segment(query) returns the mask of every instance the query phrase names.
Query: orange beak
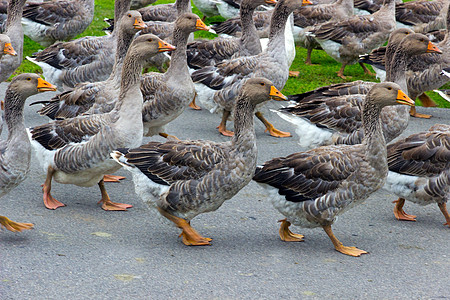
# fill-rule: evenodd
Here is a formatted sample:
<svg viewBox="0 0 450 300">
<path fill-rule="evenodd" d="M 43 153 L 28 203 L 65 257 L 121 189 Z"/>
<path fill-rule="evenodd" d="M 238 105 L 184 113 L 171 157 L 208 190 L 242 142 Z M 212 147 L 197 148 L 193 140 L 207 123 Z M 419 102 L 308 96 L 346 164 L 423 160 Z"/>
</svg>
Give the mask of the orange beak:
<svg viewBox="0 0 450 300">
<path fill-rule="evenodd" d="M 427 51 L 425 52 L 430 53 L 437 53 L 442 54 L 442 52 L 436 45 L 431 42 L 429 42 L 428 44 Z"/>
<path fill-rule="evenodd" d="M 311 5 L 313 4 L 311 1 L 307 0 L 303 0 L 302 2 L 302 6 Z"/>
<path fill-rule="evenodd" d="M 37 86 L 38 92 L 52 91 L 56 91 L 57 89 L 58 88 L 54 85 L 46 81 L 41 78 L 38 78 L 38 82 Z"/>
<path fill-rule="evenodd" d="M 4 50 L 3 49 L 4 53 L 4 54 L 8 54 L 13 56 L 17 56 L 17 53 L 13 48 L 11 43 L 5 43 Z"/>
<path fill-rule="evenodd" d="M 136 18 L 134 23 L 133 25 L 136 30 L 141 30 L 147 27 L 147 26 L 142 19 L 143 18 L 137 17 L 139 18 Z"/>
<path fill-rule="evenodd" d="M 287 99 L 288 98 L 284 95 L 277 89 L 272 85 L 270 89 L 270 91 L 269 96 L 273 99 L 277 101 L 286 101 Z"/>
<path fill-rule="evenodd" d="M 197 19 L 196 24 L 196 29 L 199 30 L 209 31 L 210 29 L 201 19 Z"/>
<path fill-rule="evenodd" d="M 278 2 L 275 0 L 265 0 L 265 3 L 270 5 L 275 4 Z"/>
<path fill-rule="evenodd" d="M 405 94 L 402 90 L 398 90 L 397 99 L 396 97 L 397 103 L 405 105 L 414 106 L 415 104 L 415 102 Z"/>
<path fill-rule="evenodd" d="M 176 50 L 176 47 L 162 40 L 158 42 L 159 46 L 158 49 L 160 50 L 157 52 L 164 52 Z"/>
</svg>

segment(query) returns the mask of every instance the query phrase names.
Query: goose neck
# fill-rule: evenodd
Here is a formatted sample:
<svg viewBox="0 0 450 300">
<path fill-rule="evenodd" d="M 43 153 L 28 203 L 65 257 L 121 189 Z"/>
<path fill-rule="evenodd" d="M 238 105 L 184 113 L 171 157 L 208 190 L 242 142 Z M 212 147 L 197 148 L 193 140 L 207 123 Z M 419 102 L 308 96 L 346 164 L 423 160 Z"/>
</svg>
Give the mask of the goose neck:
<svg viewBox="0 0 450 300">
<path fill-rule="evenodd" d="M 232 144 L 237 148 L 247 148 L 255 146 L 255 136 L 253 116 L 254 111 L 255 107 L 247 100 L 245 96 L 241 96 L 238 100 L 236 104 L 234 118 L 234 135 L 232 139 Z"/>
<path fill-rule="evenodd" d="M 186 56 L 187 43 L 190 33 L 184 31 L 177 27 L 175 27 L 173 34 L 173 42 L 176 49 L 172 52 L 170 65 L 165 75 L 168 76 L 172 76 L 180 74 L 189 74 L 187 63 L 187 54 Z"/>
<path fill-rule="evenodd" d="M 121 20 L 125 13 L 130 10 L 131 2 L 131 0 L 117 0 L 115 1 L 114 14 L 114 18 L 115 22 L 114 27 L 112 34 L 112 35 L 116 36 L 118 35 L 117 31 L 119 31 Z"/>
<path fill-rule="evenodd" d="M 242 34 L 240 39 L 245 48 L 247 49 L 255 47 L 255 46 L 259 48 L 258 53 L 262 51 L 257 30 L 253 20 L 253 15 L 255 8 L 249 6 L 244 4 L 241 5 L 240 13 L 240 17 L 242 26 Z"/>
<path fill-rule="evenodd" d="M 192 11 L 191 7 L 190 0 L 178 0 L 175 2 L 175 6 L 177 11 L 178 16 L 183 15 L 181 14 L 187 13 Z"/>
<path fill-rule="evenodd" d="M 273 12 L 270 24 L 269 40 L 268 47 L 268 52 L 278 52 L 282 50 L 285 52 L 285 30 L 286 24 L 290 14 L 294 11 L 285 5 L 284 6 L 284 1 L 280 0 L 277 5 Z"/>
<path fill-rule="evenodd" d="M 387 155 L 386 144 L 382 130 L 382 127 L 380 119 L 381 108 L 372 101 L 369 94 L 367 97 L 369 97 L 363 105 L 362 122 L 364 133 L 364 138 L 363 143 L 366 147 L 367 154 L 367 158 L 371 161 L 372 165 L 379 166 L 387 169 Z"/>
<path fill-rule="evenodd" d="M 7 8 L 7 20 L 6 22 L 8 28 L 17 24 L 21 24 L 21 21 L 23 13 L 23 8 L 25 4 L 26 0 L 10 0 L 8 5 Z"/>
<path fill-rule="evenodd" d="M 118 34 L 116 49 L 115 60 L 112 71 L 109 78 L 111 80 L 117 80 L 117 82 L 120 82 L 122 71 L 122 67 L 129 47 L 134 37 L 134 32 L 131 32 L 122 28 Z"/>
<path fill-rule="evenodd" d="M 7 125 L 9 134 L 7 139 L 9 140 L 18 134 L 22 134 L 26 133 L 25 130 L 23 110 L 24 109 L 25 97 L 18 93 L 12 90 L 8 89 L 5 96 L 6 101 L 5 102 L 5 112 L 4 110 L 5 121 Z"/>
<path fill-rule="evenodd" d="M 388 53 L 389 47 L 388 47 L 386 54 L 386 81 L 394 82 L 400 85 L 401 89 L 405 92 L 407 92 L 406 74 L 405 74 L 407 66 L 408 59 L 410 55 L 408 55 L 405 48 L 403 44 L 400 44 L 396 49 L 394 54 L 392 56 L 392 47 Z"/>
</svg>

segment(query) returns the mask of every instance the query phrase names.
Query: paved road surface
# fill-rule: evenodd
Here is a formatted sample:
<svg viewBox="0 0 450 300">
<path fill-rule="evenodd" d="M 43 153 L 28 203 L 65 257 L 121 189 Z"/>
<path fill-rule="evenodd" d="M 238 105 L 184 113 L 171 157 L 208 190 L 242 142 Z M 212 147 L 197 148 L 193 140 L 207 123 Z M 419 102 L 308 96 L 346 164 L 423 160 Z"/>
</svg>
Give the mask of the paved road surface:
<svg viewBox="0 0 450 300">
<path fill-rule="evenodd" d="M 101 196 L 97 187 L 85 188 L 54 183 L 52 194 L 68 206 L 52 211 L 43 207 L 41 187 L 45 174 L 36 160 L 33 160 L 29 177 L 26 181 L 2 199 L 1 213 L 16 221 L 34 223 L 36 229 L 22 233 L 0 232 L 0 299 L 143 299 L 192 298 L 227 299 L 254 299 L 258 298 L 315 299 L 435 299 L 450 298 L 450 229 L 443 226 L 444 218 L 435 204 L 423 207 L 407 202 L 405 209 L 409 214 L 418 215 L 417 222 L 400 222 L 395 220 L 392 212 L 395 196 L 383 190 L 374 194 L 363 204 L 342 215 L 333 227 L 335 233 L 345 245 L 358 247 L 371 253 L 358 258 L 348 257 L 335 251 L 329 239 L 321 229 L 305 229 L 293 227 L 293 231 L 304 234 L 306 238 L 304 243 L 286 243 L 279 240 L 277 220 L 283 217 L 271 206 L 263 189 L 253 182 L 215 212 L 201 215 L 193 220 L 192 225 L 204 236 L 214 238 L 212 247 L 186 247 L 178 236 L 180 230 L 161 222 L 158 215 L 147 208 L 136 195 L 129 174 L 122 170 L 117 173 L 129 177 L 120 183 L 108 183 L 107 188 L 113 201 L 134 204 L 133 208 L 126 212 L 104 212 L 97 203 Z M 227 140 L 217 134 L 218 116 L 189 109 L 169 127 L 168 132 L 181 138 Z M 275 139 L 264 133 L 262 125 L 256 123 L 259 149 L 259 162 L 301 150 L 297 144 L 297 138 Z M 449 123 L 449 110 L 426 109 L 435 116 L 430 120 L 413 119 L 404 135 L 428 128 L 435 123 Z M 26 126 L 46 123 L 47 119 L 34 113 L 37 107 L 26 107 Z M 291 126 L 274 115 L 269 115 L 278 128 L 287 132 Z M 28 102 L 51 97 L 51 92 L 29 98 Z M 4 96 L 5 84 L 0 85 L 0 94 Z"/>
</svg>

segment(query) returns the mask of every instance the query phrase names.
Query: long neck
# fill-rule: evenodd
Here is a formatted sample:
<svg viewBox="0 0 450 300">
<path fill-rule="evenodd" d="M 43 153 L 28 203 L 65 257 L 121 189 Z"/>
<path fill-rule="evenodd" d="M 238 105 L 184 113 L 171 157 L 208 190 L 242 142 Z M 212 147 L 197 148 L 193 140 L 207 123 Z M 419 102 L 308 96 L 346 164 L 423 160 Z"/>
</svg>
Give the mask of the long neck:
<svg viewBox="0 0 450 300">
<path fill-rule="evenodd" d="M 114 80 L 118 83 L 120 82 L 121 78 L 123 62 L 124 62 L 128 49 L 134 37 L 135 32 L 128 29 L 121 28 L 118 33 L 117 45 L 116 46 L 115 63 L 113 69 L 110 75 L 109 80 Z M 120 27 L 125 27 L 122 23 Z"/>
<path fill-rule="evenodd" d="M 286 23 L 289 16 L 293 11 L 284 5 L 285 0 L 280 0 L 277 4 L 272 15 L 270 26 L 269 39 L 268 50 L 269 52 L 276 51 L 281 51 L 285 52 L 285 40 L 284 36 Z"/>
<path fill-rule="evenodd" d="M 118 35 L 118 32 L 120 27 L 120 23 L 122 18 L 129 9 L 130 11 L 131 0 L 117 0 L 115 1 L 114 14 L 114 18 L 115 22 L 114 26 L 113 35 Z"/>
<path fill-rule="evenodd" d="M 192 11 L 191 8 L 190 0 L 177 0 L 175 4 L 177 11 L 178 16 L 183 15 L 181 14 L 187 13 Z"/>
<path fill-rule="evenodd" d="M 246 49 L 257 47 L 258 53 L 262 52 L 261 44 L 259 40 L 259 36 L 255 25 L 253 19 L 253 13 L 256 8 L 250 6 L 245 3 L 242 3 L 240 11 L 240 16 L 242 27 L 242 35 L 240 39 L 242 43 Z"/>
<path fill-rule="evenodd" d="M 170 76 L 182 74 L 184 75 L 187 74 L 189 75 L 189 72 L 187 64 L 187 57 L 186 53 L 187 43 L 189 35 L 189 32 L 183 31 L 175 25 L 173 36 L 173 42 L 176 49 L 172 54 L 171 58 L 171 62 L 169 67 L 165 75 L 170 77 Z"/>
<path fill-rule="evenodd" d="M 7 125 L 8 129 L 8 141 L 12 139 L 18 135 L 25 134 L 26 136 L 26 132 L 24 122 L 24 117 L 23 112 L 25 100 L 23 96 L 16 92 L 12 90 L 8 89 L 6 93 L 5 97 L 8 101 L 5 101 L 5 121 Z"/>
<path fill-rule="evenodd" d="M 234 135 L 232 139 L 233 144 L 236 148 L 245 147 L 243 148 L 255 147 L 255 136 L 253 116 L 254 111 L 255 107 L 251 105 L 249 101 L 244 96 L 239 98 L 236 104 L 234 118 Z"/>
<path fill-rule="evenodd" d="M 392 49 L 388 52 L 390 45 L 386 52 L 386 81 L 394 82 L 400 85 L 401 89 L 405 92 L 407 92 L 406 74 L 405 74 L 408 58 L 411 56 L 405 51 L 405 47 L 400 44 L 396 49 L 394 54 L 392 56 Z"/>
<path fill-rule="evenodd" d="M 367 148 L 367 157 L 371 162 L 372 166 L 379 166 L 387 169 L 387 155 L 386 144 L 382 130 L 381 123 L 379 116 L 380 116 L 381 108 L 373 103 L 370 99 L 370 93 L 363 106 L 362 121 L 363 128 L 364 132 L 364 136 L 363 143 Z"/>
<path fill-rule="evenodd" d="M 19 24 L 20 26 L 22 17 L 23 12 L 23 8 L 25 4 L 26 0 L 10 0 L 9 4 L 7 8 L 7 27 L 10 27 Z"/>
</svg>

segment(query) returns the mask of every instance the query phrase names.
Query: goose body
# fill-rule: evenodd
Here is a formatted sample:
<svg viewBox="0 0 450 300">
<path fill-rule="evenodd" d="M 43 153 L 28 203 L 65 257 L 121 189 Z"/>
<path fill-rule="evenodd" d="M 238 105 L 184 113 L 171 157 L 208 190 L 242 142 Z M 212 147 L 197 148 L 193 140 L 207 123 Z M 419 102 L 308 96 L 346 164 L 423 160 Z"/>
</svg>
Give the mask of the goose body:
<svg viewBox="0 0 450 300">
<path fill-rule="evenodd" d="M 217 210 L 225 201 L 229 199 L 250 182 L 256 167 L 256 159 L 257 153 L 253 123 L 253 115 L 256 105 L 267 100 L 271 97 L 278 99 L 285 99 L 283 95 L 275 89 L 271 82 L 263 78 L 252 78 L 245 82 L 240 92 L 235 113 L 235 135 L 230 141 L 221 143 L 200 140 L 196 141 L 169 141 L 164 143 L 152 142 L 135 149 L 120 149 L 111 153 L 112 157 L 132 173 L 136 191 L 147 204 L 157 208 L 162 215 L 175 223 L 175 225 L 182 229 L 183 243 L 187 245 L 209 245 L 211 239 L 205 238 L 193 230 L 189 223 L 198 214 Z"/>
<path fill-rule="evenodd" d="M 70 39 L 83 32 L 89 26 L 93 19 L 94 13 L 94 0 L 79 0 L 75 1 L 61 0 L 55 0 L 39 3 L 27 3 L 24 9 L 22 22 L 24 33 L 33 40 L 46 47 L 57 41 L 61 41 Z"/>
<path fill-rule="evenodd" d="M 361 142 L 364 134 L 361 121 L 361 114 L 362 104 L 368 92 L 375 84 L 374 82 L 354 81 L 356 82 L 337 84 L 319 88 L 313 91 L 302 94 L 291 96 L 291 100 L 297 102 L 289 107 L 281 109 L 280 116 L 296 125 L 296 131 L 300 138 L 299 144 L 303 147 L 312 148 L 323 145 L 338 144 L 357 144 Z M 388 68 L 389 72 L 388 81 L 393 81 L 399 84 L 403 90 L 407 90 L 406 77 L 407 62 L 416 55 L 428 52 L 440 52 L 427 37 L 421 34 L 414 34 L 408 29 L 398 29 L 392 34 L 388 44 L 389 49 L 386 53 L 387 60 L 391 61 Z M 408 108 L 403 106 L 384 107 L 380 116 L 385 140 L 389 142 L 401 134 L 408 125 L 409 117 Z"/>
<path fill-rule="evenodd" d="M 395 99 L 401 103 L 410 105 L 414 103 L 402 92 L 397 84 L 387 82 L 377 84 L 371 89 L 364 101 L 363 112 L 364 139 L 362 143 L 357 145 L 348 145 L 326 146 L 303 152 L 292 154 L 286 157 L 275 158 L 258 167 L 253 179 L 267 189 L 270 198 L 275 208 L 286 217 L 280 228 L 280 237 L 286 241 L 301 241 L 303 236 L 292 233 L 289 229 L 290 224 L 305 227 L 316 227 L 321 226 L 332 240 L 336 250 L 348 255 L 357 256 L 367 253 L 354 247 L 344 247 L 333 234 L 331 227 L 337 217 L 349 209 L 363 202 L 369 195 L 383 186 L 388 173 L 386 150 L 386 144 L 383 137 L 379 116 L 382 107 L 395 104 Z"/>
<path fill-rule="evenodd" d="M 155 21 L 174 22 L 179 15 L 179 11 L 184 12 L 191 12 L 191 7 L 190 0 L 176 0 L 175 3 L 163 4 L 156 5 L 150 6 L 145 7 L 138 10 L 142 15 L 144 21 Z"/>
<path fill-rule="evenodd" d="M 216 3 L 210 0 L 194 0 L 192 1 L 196 8 L 201 11 L 203 15 L 207 17 L 210 17 L 219 15 L 219 12 Z"/>
<path fill-rule="evenodd" d="M 445 225 L 450 226 L 450 217 L 447 209 L 446 204 L 450 196 L 450 149 L 449 145 L 450 135 L 450 125 L 436 124 L 427 131 L 414 134 L 388 145 L 388 155 L 389 173 L 385 188 L 400 197 L 396 202 L 394 213 L 397 219 L 411 221 L 415 221 L 415 216 L 406 214 L 403 210 L 403 206 L 406 200 L 413 202 L 420 205 L 426 205 L 434 203 L 438 205 L 446 220 Z"/>
<path fill-rule="evenodd" d="M 8 139 L 0 141 L 0 162 L 2 166 L 0 173 L 0 196 L 7 194 L 25 179 L 29 170 L 31 158 L 31 147 L 24 124 L 24 117 L 23 112 L 25 101 L 29 96 L 46 91 L 56 90 L 56 87 L 45 81 L 35 74 L 24 73 L 15 77 L 8 86 L 5 97 L 5 107 L 4 116 L 8 129 Z M 20 231 L 32 228 L 34 224 L 13 222 L 6 217 L 0 215 L 0 225 L 11 231 Z"/>
<path fill-rule="evenodd" d="M 53 178 L 58 182 L 65 184 L 73 184 L 86 187 L 98 184 L 102 193 L 103 209 L 108 210 L 125 210 L 130 205 L 112 203 L 104 188 L 102 179 L 104 174 L 113 173 L 121 167 L 109 158 L 109 153 L 116 148 L 125 147 L 136 147 L 141 144 L 143 132 L 142 115 L 142 105 L 143 99 L 140 90 L 140 73 L 147 57 L 156 54 L 163 43 L 159 38 L 153 35 L 143 35 L 135 40 L 130 47 L 124 60 L 119 97 L 114 108 L 111 112 L 103 114 L 81 116 L 74 118 L 56 121 L 29 129 L 30 138 L 37 153 L 37 157 L 47 172 L 47 179 L 43 186 L 44 194 L 44 203 L 47 208 L 54 209 L 64 205 L 51 196 L 51 182 Z"/>
<path fill-rule="evenodd" d="M 155 2 L 157 1 L 155 0 L 131 0 L 131 4 L 130 8 L 133 10 L 135 10 L 146 6 Z"/>
</svg>

